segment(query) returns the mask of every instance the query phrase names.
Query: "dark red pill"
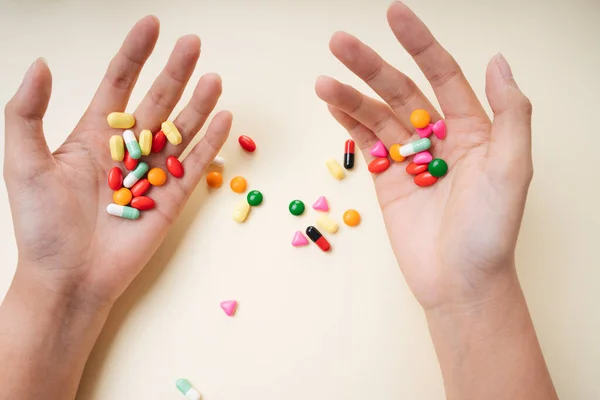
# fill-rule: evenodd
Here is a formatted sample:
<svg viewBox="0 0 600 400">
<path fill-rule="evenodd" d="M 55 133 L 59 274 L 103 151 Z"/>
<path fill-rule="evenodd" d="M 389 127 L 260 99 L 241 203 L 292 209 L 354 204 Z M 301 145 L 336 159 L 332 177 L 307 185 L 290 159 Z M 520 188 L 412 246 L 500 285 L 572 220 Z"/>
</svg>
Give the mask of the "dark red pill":
<svg viewBox="0 0 600 400">
<path fill-rule="evenodd" d="M 121 169 L 118 167 L 114 167 L 109 171 L 108 176 L 108 184 L 110 188 L 114 191 L 118 190 L 122 187 L 123 179 L 123 175 Z"/>
<path fill-rule="evenodd" d="M 151 150 L 153 153 L 157 153 L 161 151 L 165 146 L 167 142 L 167 140 L 166 136 L 162 131 L 158 131 L 153 137 L 152 145 Z"/>
<path fill-rule="evenodd" d="M 139 160 L 137 159 L 133 159 L 130 155 L 130 153 L 126 150 L 125 149 L 124 162 L 125 166 L 127 170 L 132 171 L 137 167 Z"/>
<path fill-rule="evenodd" d="M 407 165 L 406 170 L 407 173 L 411 175 L 418 175 L 424 172 L 428 171 L 428 164 L 417 164 L 413 162 L 411 162 L 411 163 Z"/>
<path fill-rule="evenodd" d="M 130 189 L 131 193 L 132 193 L 133 197 L 137 197 L 142 196 L 147 192 L 151 185 L 148 179 L 141 179 Z"/>
<path fill-rule="evenodd" d="M 322 235 L 314 226 L 309 226 L 306 230 L 307 235 L 321 250 L 325 252 L 329 251 L 331 247 L 328 241 Z"/>
<path fill-rule="evenodd" d="M 348 140 L 345 142 L 344 163 L 344 168 L 348 170 L 353 168 L 354 167 L 355 157 L 355 142 L 352 140 Z"/>
</svg>

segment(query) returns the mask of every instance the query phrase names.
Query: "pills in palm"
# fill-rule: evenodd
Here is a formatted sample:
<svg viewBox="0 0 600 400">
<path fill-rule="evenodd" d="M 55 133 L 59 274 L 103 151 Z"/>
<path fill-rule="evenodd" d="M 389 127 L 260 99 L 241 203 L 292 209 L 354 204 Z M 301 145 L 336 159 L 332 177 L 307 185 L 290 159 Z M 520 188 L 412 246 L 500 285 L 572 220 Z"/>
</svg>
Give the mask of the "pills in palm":
<svg viewBox="0 0 600 400">
<path fill-rule="evenodd" d="M 123 175 L 121 169 L 118 167 L 114 167 L 109 171 L 108 176 L 108 184 L 110 188 L 114 191 L 118 190 L 121 188 L 123 180 Z"/>
<path fill-rule="evenodd" d="M 153 137 L 151 147 L 151 152 L 153 153 L 157 153 L 163 150 L 166 145 L 167 141 L 167 137 L 166 136 L 162 131 L 158 131 Z"/>
<path fill-rule="evenodd" d="M 133 131 L 129 130 L 125 130 L 123 133 L 123 138 L 128 151 L 131 158 L 138 160 L 142 155 L 140 147 L 136 137 Z"/>
<path fill-rule="evenodd" d="M 431 175 L 435 177 L 443 177 L 441 176 L 447 175 L 446 174 L 448 170 L 448 166 L 446 162 L 442 159 L 436 158 L 430 162 L 428 166 L 428 170 Z"/>
<path fill-rule="evenodd" d="M 254 152 L 256 149 L 256 145 L 252 138 L 249 137 L 249 136 L 243 135 L 238 138 L 238 142 L 243 149 L 248 152 Z"/>
<path fill-rule="evenodd" d="M 413 162 L 417 164 L 428 164 L 432 161 L 433 157 L 429 151 L 423 151 L 416 154 L 413 159 Z"/>
<path fill-rule="evenodd" d="M 179 145 L 182 141 L 182 136 L 178 129 L 172 121 L 166 121 L 161 124 L 161 130 L 164 134 L 169 142 L 173 145 Z"/>
<path fill-rule="evenodd" d="M 166 165 L 167 169 L 171 175 L 177 178 L 180 178 L 184 176 L 184 171 L 183 167 L 181 163 L 177 158 L 173 156 L 169 156 L 166 161 Z"/>
<path fill-rule="evenodd" d="M 136 209 L 128 206 L 124 206 L 112 203 L 107 206 L 107 210 L 108 214 L 126 219 L 135 220 L 140 217 L 140 212 Z"/>
<path fill-rule="evenodd" d="M 428 170 L 428 165 L 426 164 L 417 164 L 413 162 L 409 164 L 408 164 L 406 168 L 406 172 L 411 175 L 418 175 Z"/>
<path fill-rule="evenodd" d="M 120 188 L 120 189 L 114 192 L 113 195 L 113 202 L 116 204 L 124 206 L 128 205 L 131 201 L 132 199 L 132 195 L 130 190 L 126 188 Z"/>
<path fill-rule="evenodd" d="M 390 165 L 390 163 L 389 159 L 385 158 L 377 158 L 369 163 L 368 168 L 369 172 L 376 174 L 382 173 L 388 169 Z"/>
<path fill-rule="evenodd" d="M 417 140 L 401 146 L 399 151 L 401 156 L 407 157 L 423 151 L 427 150 L 431 147 L 431 143 L 430 139 L 426 138 L 422 138 Z"/>
<path fill-rule="evenodd" d="M 404 156 L 400 154 L 401 145 L 399 144 L 395 144 L 390 147 L 389 154 L 392 159 L 396 162 L 402 162 L 406 159 L 405 158 Z"/>
<path fill-rule="evenodd" d="M 370 154 L 375 157 L 379 158 L 383 158 L 387 157 L 388 153 L 388 152 L 385 146 L 382 141 L 378 141 L 373 147 L 370 151 Z"/>
<path fill-rule="evenodd" d="M 130 206 L 136 209 L 141 210 L 149 210 L 155 207 L 155 203 L 154 200 L 146 196 L 138 196 L 140 197 L 135 197 L 131 199 Z"/>
<path fill-rule="evenodd" d="M 432 130 L 435 135 L 438 139 L 443 140 L 446 136 L 446 124 L 444 120 L 439 120 L 432 126 Z"/>
<path fill-rule="evenodd" d="M 213 188 L 218 188 L 222 186 L 223 180 L 221 173 L 217 172 L 211 172 L 207 174 L 206 179 L 208 186 L 212 187 Z"/>
<path fill-rule="evenodd" d="M 131 171 L 135 169 L 137 167 L 139 160 L 131 157 L 130 153 L 126 150 L 125 153 L 123 162 L 127 170 Z"/>
<path fill-rule="evenodd" d="M 426 128 L 429 124 L 431 120 L 429 113 L 426 110 L 422 109 L 416 109 L 411 113 L 410 117 L 410 121 L 412 125 L 416 128 L 420 128 L 421 129 Z"/>
<path fill-rule="evenodd" d="M 123 184 L 126 188 L 130 188 L 148 172 L 149 167 L 147 163 L 143 162 L 139 162 L 137 167 L 126 176 L 123 182 Z"/>
<path fill-rule="evenodd" d="M 124 144 L 123 139 L 121 135 L 114 135 L 110 137 L 109 143 L 111 158 L 115 161 L 122 161 L 124 157 Z"/>
<path fill-rule="evenodd" d="M 260 191 L 256 190 L 253 190 L 248 193 L 247 198 L 247 202 L 252 206 L 256 206 L 260 205 L 263 201 L 263 195 Z"/>
<path fill-rule="evenodd" d="M 292 200 L 294 201 L 290 202 L 289 207 L 288 207 L 291 214 L 295 216 L 299 216 L 303 214 L 305 210 L 305 205 L 302 201 L 298 200 Z"/>
<path fill-rule="evenodd" d="M 139 146 L 141 150 L 142 156 L 147 156 L 151 153 L 153 136 L 151 132 L 151 131 L 146 129 L 141 131 L 139 137 Z"/>
<path fill-rule="evenodd" d="M 240 176 L 235 176 L 230 182 L 230 188 L 236 193 L 240 193 L 240 194 L 245 192 L 247 187 L 247 183 L 246 179 Z"/>
<path fill-rule="evenodd" d="M 427 187 L 432 185 L 436 183 L 438 179 L 438 178 L 432 175 L 428 172 L 424 172 L 417 175 L 414 178 L 414 183 L 418 186 L 423 187 Z"/>
<path fill-rule="evenodd" d="M 135 185 L 132 186 L 130 190 L 134 198 L 136 197 L 143 196 L 149 189 L 151 185 L 148 179 L 147 178 L 139 180 Z M 148 175 L 150 175 L 151 170 Z"/>
<path fill-rule="evenodd" d="M 166 182 L 167 178 L 167 176 L 164 170 L 160 168 L 156 167 L 151 169 L 148 173 L 148 177 L 147 179 L 152 186 L 161 186 Z"/>
<path fill-rule="evenodd" d="M 135 119 L 133 115 L 121 112 L 112 112 L 107 116 L 107 120 L 108 124 L 111 128 L 122 129 L 129 129 L 135 125 Z"/>
<path fill-rule="evenodd" d="M 361 218 L 360 214 L 356 210 L 352 209 L 348 209 L 343 215 L 343 220 L 345 224 L 352 227 L 356 226 L 360 224 Z"/>
</svg>

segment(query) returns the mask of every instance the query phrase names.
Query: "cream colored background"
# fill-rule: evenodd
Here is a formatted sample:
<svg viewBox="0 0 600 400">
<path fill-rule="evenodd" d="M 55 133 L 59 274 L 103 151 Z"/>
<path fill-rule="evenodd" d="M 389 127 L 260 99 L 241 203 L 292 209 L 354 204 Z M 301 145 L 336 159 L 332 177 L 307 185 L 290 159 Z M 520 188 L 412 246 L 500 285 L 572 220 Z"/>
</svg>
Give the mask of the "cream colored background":
<svg viewBox="0 0 600 400">
<path fill-rule="evenodd" d="M 54 74 L 54 91 L 45 126 L 50 147 L 56 148 L 77 121 L 126 32 L 138 18 L 153 12 L 162 20 L 162 35 L 133 95 L 131 111 L 160 71 L 178 35 L 197 32 L 204 42 L 198 73 L 216 71 L 223 75 L 225 91 L 218 108 L 233 110 L 235 119 L 232 136 L 222 152 L 227 159 L 225 179 L 241 174 L 265 194 L 266 200 L 245 225 L 236 225 L 229 216 L 237 196 L 226 187 L 211 193 L 202 184 L 159 252 L 115 308 L 90 360 L 81 387 L 79 399 L 179 399 L 173 383 L 180 376 L 188 377 L 208 400 L 257 399 L 265 400 L 334 399 L 443 399 L 443 385 L 421 310 L 406 286 L 393 257 L 364 162 L 340 184 L 329 176 L 322 162 L 326 157 L 340 157 L 346 134 L 331 118 L 312 90 L 316 76 L 326 73 L 364 87 L 328 53 L 327 40 L 335 30 L 348 30 L 361 38 L 432 93 L 416 67 L 397 44 L 385 21 L 388 0 L 251 0 L 157 1 L 0 0 L 0 103 L 4 104 L 16 89 L 28 65 L 38 56 L 45 56 Z M 520 275 L 554 380 L 563 399 L 600 399 L 598 384 L 600 317 L 599 191 L 597 114 L 600 62 L 600 5 L 597 1 L 413 0 L 409 3 L 462 65 L 478 94 L 483 96 L 485 63 L 495 53 L 501 50 L 512 64 L 517 80 L 534 103 L 535 178 L 532 185 L 518 251 Z M 320 195 L 328 196 L 336 219 L 349 207 L 360 209 L 365 222 L 357 229 L 342 228 L 331 240 L 335 251 L 325 256 L 314 245 L 298 250 L 289 245 L 293 232 L 315 221 L 312 210 L 298 220 L 287 213 L 287 203 L 299 197 L 309 205 Z M 4 261 L 0 274 L 0 297 L 9 286 L 17 257 L 5 187 L 0 191 L 0 252 Z M 241 153 L 234 138 L 248 132 L 260 148 L 252 158 Z M 235 319 L 225 317 L 217 303 L 233 297 L 241 303 Z"/>
</svg>

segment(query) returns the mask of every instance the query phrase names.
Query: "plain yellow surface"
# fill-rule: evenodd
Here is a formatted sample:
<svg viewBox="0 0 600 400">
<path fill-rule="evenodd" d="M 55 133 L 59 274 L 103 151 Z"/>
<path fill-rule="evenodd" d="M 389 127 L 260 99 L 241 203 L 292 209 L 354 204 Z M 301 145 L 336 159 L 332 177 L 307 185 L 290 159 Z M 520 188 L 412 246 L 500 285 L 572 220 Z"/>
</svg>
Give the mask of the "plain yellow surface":
<svg viewBox="0 0 600 400">
<path fill-rule="evenodd" d="M 347 133 L 332 120 L 312 89 L 317 75 L 328 74 L 365 88 L 328 53 L 328 39 L 335 30 L 347 30 L 368 43 L 432 94 L 420 72 L 394 39 L 385 19 L 388 0 L 172 0 L 168 1 L 0 0 L 0 103 L 4 104 L 17 88 L 29 64 L 44 55 L 54 74 L 54 91 L 44 126 L 50 147 L 56 148 L 75 125 L 127 31 L 141 17 L 152 12 L 162 20 L 162 36 L 138 83 L 128 111 L 132 111 L 162 67 L 178 36 L 197 32 L 203 40 L 202 57 L 194 81 L 204 72 L 219 72 L 224 79 L 224 94 L 218 108 L 234 111 L 233 134 L 221 154 L 227 159 L 223 177 L 245 176 L 251 189 L 261 189 L 266 199 L 242 225 L 232 221 L 231 211 L 241 196 L 224 187 L 209 191 L 203 181 L 160 250 L 114 309 L 92 355 L 82 381 L 79 399 L 180 399 L 173 382 L 187 376 L 208 400 L 260 399 L 283 400 L 443 399 L 443 384 L 421 310 L 409 292 L 393 256 L 364 161 L 358 156 L 356 168 L 342 181 L 334 180 L 323 163 L 330 157 L 341 157 Z M 533 102 L 535 172 L 518 248 L 519 272 L 547 360 L 560 395 L 565 399 L 591 400 L 600 398 L 597 369 L 600 364 L 600 260 L 599 167 L 600 133 L 596 127 L 600 63 L 600 2 L 593 0 L 429 0 L 408 2 L 459 61 L 478 94 L 483 97 L 485 64 L 499 50 L 511 62 L 518 83 Z M 299 197 L 309 206 L 321 195 L 326 195 L 338 223 L 346 209 L 357 208 L 364 219 L 358 228 L 341 225 L 338 233 L 329 237 L 335 251 L 325 255 L 313 245 L 298 250 L 289 245 L 294 233 L 315 222 L 316 214 L 310 207 L 302 218 L 292 217 L 287 210 L 288 202 Z M 5 187 L 0 190 L 0 253 L 4 261 L 0 272 L 0 297 L 9 287 L 17 257 Z M 248 133 L 259 147 L 251 157 L 241 152 L 235 138 Z M 219 307 L 220 300 L 237 299 L 240 304 L 235 318 L 227 318 Z"/>
</svg>

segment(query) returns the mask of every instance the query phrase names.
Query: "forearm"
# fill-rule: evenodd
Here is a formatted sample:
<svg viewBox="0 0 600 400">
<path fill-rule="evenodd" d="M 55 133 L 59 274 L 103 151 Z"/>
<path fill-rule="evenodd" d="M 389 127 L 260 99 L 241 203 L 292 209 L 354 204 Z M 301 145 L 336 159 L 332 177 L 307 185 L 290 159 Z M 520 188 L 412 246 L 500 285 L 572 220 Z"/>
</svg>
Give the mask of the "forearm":
<svg viewBox="0 0 600 400">
<path fill-rule="evenodd" d="M 497 280 L 491 287 L 486 299 L 476 304 L 445 306 L 426 312 L 429 327 L 439 360 L 444 379 L 447 398 L 451 400 L 486 399 L 506 399 L 549 400 L 558 398 L 554 388 L 543 357 L 523 294 L 514 270 L 511 268 L 492 279 Z"/>
<path fill-rule="evenodd" d="M 76 304 L 72 297 L 63 294 L 51 293 L 35 285 L 33 280 L 18 272 L 0 308 L 0 400 L 17 398 L 22 399 L 74 399 L 85 364 L 105 321 L 109 310 L 99 310 L 86 304 Z"/>
</svg>

